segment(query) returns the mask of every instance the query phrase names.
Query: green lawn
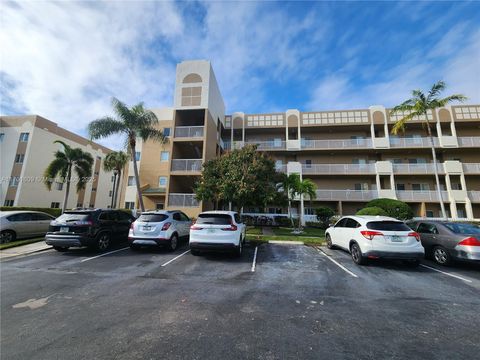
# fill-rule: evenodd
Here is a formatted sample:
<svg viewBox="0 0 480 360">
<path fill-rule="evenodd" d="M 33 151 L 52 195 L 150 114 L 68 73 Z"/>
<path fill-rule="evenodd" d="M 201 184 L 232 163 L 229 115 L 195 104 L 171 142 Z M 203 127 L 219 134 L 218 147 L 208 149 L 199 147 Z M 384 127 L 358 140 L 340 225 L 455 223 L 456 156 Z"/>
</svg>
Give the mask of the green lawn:
<svg viewBox="0 0 480 360">
<path fill-rule="evenodd" d="M 321 229 L 315 228 L 305 228 L 303 229 L 303 233 L 299 234 L 292 234 L 292 228 L 281 227 L 277 228 L 272 228 L 273 233 L 278 236 L 282 236 L 303 237 L 319 237 L 323 238 L 325 233 L 325 231 Z"/>
<path fill-rule="evenodd" d="M 41 238 L 25 239 L 7 243 L 3 244 L 0 244 L 0 250 L 6 249 L 19 246 L 28 244 L 36 242 L 42 241 L 46 238 L 42 237 Z"/>
<path fill-rule="evenodd" d="M 296 241 L 301 241 L 307 244 L 322 244 L 324 241 L 324 230 L 312 228 L 304 228 L 302 234 L 292 234 L 292 229 L 283 227 L 277 228 L 272 228 L 274 235 L 262 235 L 262 227 L 248 227 L 247 230 L 247 240 L 255 242 L 267 242 L 271 240 Z"/>
<path fill-rule="evenodd" d="M 262 233 L 262 228 L 260 227 L 248 226 L 247 229 L 247 234 L 256 235 L 261 235 Z"/>
</svg>

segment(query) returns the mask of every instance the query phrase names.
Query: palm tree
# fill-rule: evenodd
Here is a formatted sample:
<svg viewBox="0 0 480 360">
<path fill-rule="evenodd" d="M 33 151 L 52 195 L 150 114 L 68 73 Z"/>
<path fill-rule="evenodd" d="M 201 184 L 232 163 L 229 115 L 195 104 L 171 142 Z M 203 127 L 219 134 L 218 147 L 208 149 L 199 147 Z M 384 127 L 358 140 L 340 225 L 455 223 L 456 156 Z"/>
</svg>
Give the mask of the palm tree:
<svg viewBox="0 0 480 360">
<path fill-rule="evenodd" d="M 118 193 L 120 185 L 120 181 L 123 169 L 127 165 L 129 160 L 128 156 L 125 152 L 121 151 L 113 151 L 108 154 L 105 158 L 103 165 L 104 170 L 108 172 L 113 171 L 114 177 L 112 192 L 111 208 L 117 207 L 117 201 Z"/>
<path fill-rule="evenodd" d="M 317 187 L 316 185 L 312 180 L 308 179 L 304 179 L 304 180 L 299 181 L 297 190 L 299 195 L 300 195 L 300 200 L 301 202 L 305 194 L 306 195 L 308 196 L 310 200 L 310 205 L 312 201 L 312 200 L 316 198 L 316 191 Z M 303 215 L 300 208 L 299 228 L 304 225 L 303 216 Z M 300 201 L 300 205 L 301 207 L 301 203 Z"/>
<path fill-rule="evenodd" d="M 300 177 L 298 173 L 294 173 L 287 175 L 283 174 L 283 177 L 281 182 L 281 186 L 283 190 L 287 195 L 288 203 L 288 215 L 291 221 L 292 227 L 294 227 L 294 224 L 292 216 L 291 207 L 291 202 L 293 198 L 294 198 L 297 191 L 298 185 L 300 181 Z"/>
<path fill-rule="evenodd" d="M 91 177 L 94 160 L 91 154 L 82 150 L 81 148 L 73 148 L 62 141 L 58 140 L 53 142 L 63 145 L 63 151 L 57 150 L 54 154 L 54 160 L 49 164 L 44 173 L 45 180 L 44 182 L 50 192 L 54 179 L 60 177 L 62 183 L 66 183 L 66 187 L 62 209 L 62 213 L 65 211 L 70 190 L 70 184 L 73 170 L 78 179 L 76 189 L 77 192 L 85 188 L 87 179 Z"/>
<path fill-rule="evenodd" d="M 136 156 L 136 138 L 140 137 L 143 141 L 152 140 L 160 141 L 162 143 L 166 143 L 167 139 L 161 130 L 155 129 L 158 122 L 156 115 L 151 111 L 144 108 L 144 104 L 140 103 L 129 108 L 126 104 L 113 97 L 112 104 L 116 118 L 107 116 L 93 121 L 88 125 L 89 136 L 93 139 L 98 139 L 107 137 L 116 134 L 123 134 L 126 138 L 126 146 L 133 162 L 134 172 L 138 198 L 141 211 L 145 211 L 140 185 Z"/>
<path fill-rule="evenodd" d="M 466 96 L 459 94 L 450 95 L 444 98 L 438 98 L 439 94 L 446 88 L 446 84 L 442 81 L 439 81 L 433 85 L 427 95 L 420 90 L 412 90 L 412 98 L 411 98 L 396 106 L 391 110 L 390 115 L 392 115 L 398 112 L 403 112 L 408 113 L 404 117 L 397 121 L 393 127 L 391 132 L 395 135 L 401 131 L 404 132 L 406 127 L 407 122 L 415 118 L 419 118 L 423 115 L 425 119 L 424 124 L 430 141 L 434 168 L 434 172 L 439 200 L 443 217 L 447 219 L 445 208 L 440 189 L 440 184 L 437 167 L 437 161 L 434 142 L 430 125 L 427 114 L 430 109 L 433 113 L 438 108 L 443 107 L 454 101 L 458 101 L 462 102 L 466 100 Z"/>
</svg>

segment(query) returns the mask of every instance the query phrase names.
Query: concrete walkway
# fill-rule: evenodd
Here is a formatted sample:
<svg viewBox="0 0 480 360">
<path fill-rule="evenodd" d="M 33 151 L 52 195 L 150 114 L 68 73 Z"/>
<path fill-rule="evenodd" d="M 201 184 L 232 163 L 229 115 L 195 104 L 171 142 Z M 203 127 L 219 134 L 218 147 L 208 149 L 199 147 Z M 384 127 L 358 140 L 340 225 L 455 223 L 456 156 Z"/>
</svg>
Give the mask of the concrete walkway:
<svg viewBox="0 0 480 360">
<path fill-rule="evenodd" d="M 18 256 L 25 255 L 41 251 L 47 250 L 53 248 L 49 245 L 48 245 L 43 241 L 33 243 L 2 250 L 0 250 L 0 259 L 4 259 L 13 257 Z"/>
<path fill-rule="evenodd" d="M 262 227 L 262 234 L 264 235 L 273 236 L 274 234 L 274 233 L 271 228 L 272 227 Z"/>
</svg>

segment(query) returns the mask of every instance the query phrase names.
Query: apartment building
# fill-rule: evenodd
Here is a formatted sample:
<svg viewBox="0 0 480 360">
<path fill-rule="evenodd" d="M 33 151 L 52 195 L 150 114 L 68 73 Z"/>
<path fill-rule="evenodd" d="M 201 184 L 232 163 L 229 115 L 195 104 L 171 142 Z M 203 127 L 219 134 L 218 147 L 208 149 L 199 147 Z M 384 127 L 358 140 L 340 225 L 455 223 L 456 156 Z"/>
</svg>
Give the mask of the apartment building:
<svg viewBox="0 0 480 360">
<path fill-rule="evenodd" d="M 160 121 L 160 127 L 168 133 L 170 141 L 165 145 L 149 142 L 140 145 L 138 156 L 145 208 L 180 208 L 191 216 L 212 208 L 212 204 L 196 201 L 193 188 L 201 173 L 202 163 L 231 149 L 237 149 L 249 144 L 257 144 L 258 150 L 267 152 L 275 159 L 277 170 L 287 173 L 298 173 L 304 178 L 311 178 L 318 187 L 316 199 L 304 203 L 300 208 L 308 217 L 317 206 L 329 206 L 339 214 L 353 214 L 370 200 L 381 197 L 403 200 L 410 204 L 417 216 L 437 217 L 441 216 L 429 141 L 422 126 L 422 118 L 415 119 L 409 124 L 405 133 L 398 136 L 391 136 L 392 126 L 403 114 L 389 116 L 390 109 L 377 105 L 362 109 L 308 112 L 292 109 L 279 113 L 249 114 L 241 112 L 226 115 L 224 103 L 209 61 L 186 61 L 177 65 L 174 104 L 174 108 L 154 110 Z M 461 105 L 443 108 L 427 114 L 434 131 L 434 141 L 439 161 L 441 195 L 451 218 L 480 219 L 480 105 Z M 127 185 L 122 200 L 126 207 L 135 208 L 137 204 L 132 166 L 125 177 Z M 267 208 L 268 213 L 281 213 L 286 209 Z M 247 209 L 248 212 L 263 212 L 265 209 Z"/>
<path fill-rule="evenodd" d="M 61 144 L 54 144 L 55 140 L 60 140 L 73 147 L 78 147 L 91 154 L 94 159 L 94 166 L 92 170 L 92 180 L 87 182 L 85 189 L 77 193 L 75 179 L 72 183 L 66 208 L 83 207 L 100 207 L 105 208 L 110 207 L 113 183 L 112 173 L 104 171 L 102 161 L 111 150 L 60 127 L 55 123 L 37 115 L 29 115 L 25 116 L 0 116 L 0 138 L 1 160 L 0 168 L 1 184 L 0 201 L 3 206 L 23 206 L 61 208 L 65 193 L 65 184 L 56 181 L 52 186 L 52 190 L 48 191 L 43 182 L 43 175 L 45 170 L 54 157 L 54 152 L 63 148 Z"/>
</svg>

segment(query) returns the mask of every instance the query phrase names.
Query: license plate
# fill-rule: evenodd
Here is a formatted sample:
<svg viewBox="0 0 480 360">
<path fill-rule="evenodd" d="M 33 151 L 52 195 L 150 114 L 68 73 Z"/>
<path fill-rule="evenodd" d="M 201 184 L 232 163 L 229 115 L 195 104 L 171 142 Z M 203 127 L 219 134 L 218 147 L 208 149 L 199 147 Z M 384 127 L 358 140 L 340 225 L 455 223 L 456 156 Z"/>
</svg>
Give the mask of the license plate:
<svg viewBox="0 0 480 360">
<path fill-rule="evenodd" d="M 149 226 L 143 226 L 143 230 L 146 231 L 152 230 L 151 229 L 151 227 Z"/>
<path fill-rule="evenodd" d="M 391 241 L 394 242 L 401 242 L 403 241 L 402 237 L 398 236 L 391 236 Z"/>
<path fill-rule="evenodd" d="M 208 233 L 215 233 L 215 229 L 208 229 Z"/>
<path fill-rule="evenodd" d="M 69 232 L 69 228 L 67 227 L 60 227 L 60 232 L 63 233 Z"/>
</svg>

